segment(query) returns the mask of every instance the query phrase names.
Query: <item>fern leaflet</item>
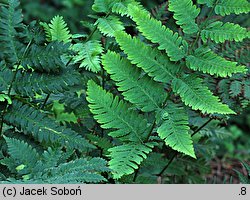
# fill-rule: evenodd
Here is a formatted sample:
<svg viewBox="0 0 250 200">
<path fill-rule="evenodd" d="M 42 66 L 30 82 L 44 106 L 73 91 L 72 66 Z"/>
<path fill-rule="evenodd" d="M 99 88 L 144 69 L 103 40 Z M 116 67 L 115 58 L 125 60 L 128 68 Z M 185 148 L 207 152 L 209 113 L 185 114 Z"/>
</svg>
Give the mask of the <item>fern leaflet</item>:
<svg viewBox="0 0 250 200">
<path fill-rule="evenodd" d="M 184 33 L 191 34 L 195 33 L 198 31 L 198 27 L 196 23 L 195 22 L 195 18 L 199 15 L 200 11 L 200 8 L 198 8 L 194 5 L 193 4 L 192 0 L 170 0 L 169 3 L 169 11 L 175 12 L 173 17 L 177 20 L 177 24 L 181 26 L 183 30 Z"/>
<path fill-rule="evenodd" d="M 217 21 L 217 22 L 212 23 L 205 28 L 205 29 L 201 31 L 201 36 L 203 41 L 206 42 L 208 38 L 216 42 L 217 43 L 222 43 L 226 41 L 226 40 L 239 42 L 246 38 L 249 38 L 249 33 L 246 28 L 244 28 L 240 26 L 237 24 L 230 23 L 228 22 L 224 24 L 221 22 Z"/>
<path fill-rule="evenodd" d="M 152 80 L 146 75 L 140 78 L 141 74 L 140 70 L 139 70 L 131 65 L 130 62 L 122 58 L 117 54 L 113 52 L 109 52 L 103 56 L 102 61 L 104 68 L 111 76 L 112 80 L 116 81 L 116 85 L 118 86 L 118 90 L 124 92 L 122 93 L 126 100 L 130 101 L 131 103 L 135 104 L 145 112 L 155 111 L 153 110 L 159 109 L 165 98 L 164 90 L 163 86 L 157 83 Z"/>
<path fill-rule="evenodd" d="M 190 156 L 195 158 L 196 157 L 194 151 L 192 139 L 190 133 L 189 135 L 188 117 L 183 107 L 177 105 L 169 102 L 166 108 L 162 111 L 162 115 L 163 121 L 161 125 L 157 130 L 158 135 L 159 134 L 160 138 L 164 140 L 166 144 L 167 145 L 168 145 L 175 150 L 176 150 Z"/>
<path fill-rule="evenodd" d="M 203 84 L 201 79 L 193 75 L 190 75 L 184 78 L 174 79 L 172 83 L 172 88 L 175 93 L 179 94 L 182 100 L 185 104 L 186 105 L 192 107 L 192 109 L 201 111 L 204 113 L 209 113 L 214 114 L 212 113 L 227 114 L 235 114 L 235 112 L 230 109 L 227 105 L 220 102 L 218 97 L 213 95 L 211 91 L 205 86 Z"/>
<path fill-rule="evenodd" d="M 113 137 L 118 138 L 121 140 L 126 141 L 142 142 L 145 138 L 145 134 L 147 133 L 147 121 L 138 113 L 134 111 L 130 110 L 129 105 L 125 102 L 119 101 L 118 96 L 114 98 L 112 94 L 108 93 L 99 86 L 92 80 L 88 82 L 87 99 L 89 103 L 90 111 L 94 114 L 94 118 L 100 123 L 102 128 L 107 129 L 118 129 L 109 133 L 109 135 Z"/>
<path fill-rule="evenodd" d="M 168 55 L 172 61 L 177 61 L 183 58 L 186 54 L 187 47 L 187 43 L 176 33 L 162 25 L 160 21 L 153 19 L 150 15 L 146 10 L 142 9 L 138 6 L 130 5 L 128 5 L 128 12 L 129 14 L 136 23 L 139 30 L 146 38 L 150 40 L 154 43 L 159 43 L 158 49 L 161 50 L 165 50 Z"/>
<path fill-rule="evenodd" d="M 208 73 L 212 75 L 216 75 L 222 77 L 232 76 L 233 73 L 243 73 L 247 71 L 246 67 L 244 66 L 237 66 L 237 63 L 235 62 L 228 61 L 214 53 L 209 48 L 201 47 L 197 49 L 196 49 L 193 55 L 191 55 L 187 56 L 186 60 L 187 66 L 191 69 L 201 71 L 205 73 Z"/>
<path fill-rule="evenodd" d="M 125 175 L 128 175 L 134 173 L 134 170 L 139 168 L 138 167 L 142 161 L 147 158 L 147 155 L 151 152 L 154 145 L 153 143 L 140 144 L 136 144 L 130 143 L 131 144 L 127 144 L 119 146 L 114 147 L 108 150 L 110 153 L 111 160 L 109 162 L 109 167 L 112 171 L 113 177 L 116 179 L 118 179 Z"/>
</svg>

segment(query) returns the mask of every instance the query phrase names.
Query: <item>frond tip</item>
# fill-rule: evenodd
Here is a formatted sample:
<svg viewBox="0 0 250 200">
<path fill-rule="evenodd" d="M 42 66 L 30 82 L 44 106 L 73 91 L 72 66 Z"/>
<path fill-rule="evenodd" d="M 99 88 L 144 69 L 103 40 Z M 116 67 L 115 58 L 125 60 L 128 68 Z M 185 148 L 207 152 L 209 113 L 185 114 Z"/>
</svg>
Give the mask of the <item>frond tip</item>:
<svg viewBox="0 0 250 200">
<path fill-rule="evenodd" d="M 190 133 L 189 135 L 188 117 L 183 107 L 177 105 L 169 102 L 166 108 L 162 112 L 162 119 L 163 121 L 160 127 L 158 128 L 157 133 L 159 134 L 160 138 L 164 140 L 166 144 L 167 145 L 168 145 L 175 150 L 181 152 L 194 158 L 196 158 L 194 151 L 193 143 Z"/>
<path fill-rule="evenodd" d="M 135 143 L 137 144 L 129 143 L 131 144 L 127 144 L 119 146 L 114 147 L 108 150 L 110 153 L 111 160 L 109 162 L 109 168 L 110 168 L 113 175 L 114 179 L 118 179 L 125 175 L 128 175 L 134 173 L 135 169 L 138 169 L 138 167 L 144 159 L 146 159 L 148 154 L 151 152 L 154 145 L 153 143 L 139 144 Z"/>
<path fill-rule="evenodd" d="M 198 26 L 195 22 L 195 18 L 199 15 L 200 11 L 200 8 L 198 8 L 194 5 L 193 4 L 192 0 L 170 0 L 169 3 L 169 11 L 175 12 L 173 17 L 177 20 L 177 24 L 181 26 L 182 28 L 184 33 L 191 34 L 196 33 L 198 30 Z"/>
</svg>

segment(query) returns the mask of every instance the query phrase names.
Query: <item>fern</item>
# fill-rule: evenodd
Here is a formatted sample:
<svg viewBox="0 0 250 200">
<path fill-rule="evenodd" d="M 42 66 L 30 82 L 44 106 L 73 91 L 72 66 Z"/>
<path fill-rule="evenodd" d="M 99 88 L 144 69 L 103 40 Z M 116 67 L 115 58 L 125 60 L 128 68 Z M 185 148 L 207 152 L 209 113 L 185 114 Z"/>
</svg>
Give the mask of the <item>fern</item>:
<svg viewBox="0 0 250 200">
<path fill-rule="evenodd" d="M 145 75 L 140 79 L 141 74 L 140 70 L 133 67 L 127 60 L 123 59 L 117 54 L 113 52 L 109 52 L 103 56 L 102 61 L 104 68 L 111 76 L 112 80 L 117 81 L 118 90 L 124 92 L 122 93 L 126 100 L 130 101 L 130 102 L 135 104 L 145 112 L 153 111 L 160 108 L 165 98 L 163 97 L 165 96 L 163 87 L 150 79 L 149 77 Z"/>
<path fill-rule="evenodd" d="M 173 91 L 178 94 L 179 94 L 182 100 L 185 104 L 186 105 L 190 106 L 195 110 L 200 110 L 204 113 L 210 113 L 231 114 L 235 114 L 235 112 L 230 109 L 226 104 L 221 104 L 223 103 L 219 102 L 219 98 L 213 95 L 206 86 L 203 86 L 202 81 L 203 80 L 192 75 L 190 75 L 186 77 L 181 79 L 174 79 L 172 85 Z"/>
<path fill-rule="evenodd" d="M 139 40 L 138 38 L 131 38 L 131 36 L 123 32 L 117 32 L 115 36 L 116 40 L 120 46 L 123 51 L 128 55 L 128 59 L 131 60 L 132 64 L 136 64 L 137 66 L 141 68 L 152 77 L 153 77 L 155 81 L 166 82 L 168 82 L 176 77 L 176 74 L 179 70 L 180 68 L 177 63 L 176 65 L 170 61 L 169 61 L 168 57 L 164 55 L 159 51 L 156 49 L 152 48 Z"/>
<path fill-rule="evenodd" d="M 73 148 L 77 148 L 81 149 L 85 148 L 94 148 L 94 146 L 90 144 L 83 138 L 78 134 L 72 130 L 67 128 L 62 127 L 55 123 L 44 114 L 37 110 L 21 103 L 17 101 L 13 101 L 13 103 L 4 118 L 5 122 L 14 126 L 18 127 L 27 134 L 32 134 L 37 140 L 41 142 L 54 143 L 58 142 L 68 147 Z"/>
<path fill-rule="evenodd" d="M 249 33 L 248 33 L 247 29 L 242 27 L 237 24 L 230 23 L 228 22 L 224 24 L 222 22 L 216 21 L 218 22 L 214 22 L 209 25 L 204 29 L 201 32 L 202 39 L 205 43 L 207 40 L 208 39 L 210 39 L 216 42 L 217 43 L 222 43 L 226 41 L 227 40 L 232 41 L 236 41 L 238 42 L 243 40 L 244 39 L 249 37 Z"/>
<path fill-rule="evenodd" d="M 68 46 L 58 42 L 52 42 L 47 45 L 48 46 L 43 47 L 35 45 L 35 44 L 31 46 L 30 51 L 26 54 L 22 60 L 22 66 L 26 68 L 30 67 L 37 70 L 37 71 L 56 72 L 60 70 L 61 69 L 65 68 L 65 65 L 61 58 L 62 55 L 67 52 L 68 48 Z"/>
<path fill-rule="evenodd" d="M 186 54 L 187 43 L 176 33 L 175 33 L 161 24 L 161 22 L 156 20 L 151 17 L 150 16 L 150 15 L 146 10 L 142 9 L 138 6 L 130 5 L 128 5 L 128 12 L 129 14 L 136 23 L 139 30 L 146 38 L 150 40 L 154 43 L 159 43 L 158 49 L 161 50 L 165 50 L 168 55 L 172 61 L 177 61 L 183 58 Z"/>
<path fill-rule="evenodd" d="M 96 21 L 95 25 L 97 25 L 102 34 L 106 35 L 110 37 L 114 37 L 114 33 L 117 31 L 121 31 L 124 30 L 124 27 L 118 17 L 112 16 L 110 16 L 106 18 L 100 18 Z"/>
<path fill-rule="evenodd" d="M 246 0 L 219 0 L 218 4 L 215 7 L 215 13 L 223 16 L 232 14 L 233 13 L 238 15 L 239 14 L 244 13 L 248 13 L 250 10 L 250 3 Z"/>
<path fill-rule="evenodd" d="M 23 168 L 29 167 L 30 171 L 32 169 L 39 158 L 39 156 L 36 150 L 31 147 L 31 146 L 24 142 L 13 138 L 10 138 L 4 137 L 7 144 L 8 150 L 9 155 L 15 160 L 16 166 L 24 165 L 23 166 Z"/>
<path fill-rule="evenodd" d="M 39 73 L 35 72 L 31 73 L 19 74 L 18 73 L 17 80 L 13 85 L 13 87 L 17 93 L 22 95 L 24 96 L 28 96 L 32 97 L 36 95 L 37 94 L 44 94 L 42 93 L 50 94 L 54 93 L 55 94 L 61 93 L 68 90 L 72 87 L 80 84 L 81 80 L 82 79 L 80 74 L 72 70 L 64 70 L 60 72 L 61 73 L 51 75 L 49 74 Z"/>
<path fill-rule="evenodd" d="M 72 35 L 71 35 L 66 23 L 65 22 L 62 16 L 58 16 L 57 14 L 50 22 L 50 24 L 44 23 L 45 22 L 40 23 L 43 27 L 45 30 L 48 42 L 49 41 L 57 41 L 66 43 L 71 42 L 71 39 Z"/>
<path fill-rule="evenodd" d="M 140 115 L 136 112 L 129 109 L 129 105 L 123 101 L 119 101 L 118 97 L 114 98 L 112 94 L 108 93 L 95 83 L 89 80 L 88 85 L 87 95 L 88 95 L 87 99 L 89 103 L 90 111 L 94 114 L 94 118 L 100 123 L 102 128 L 108 129 L 112 128 L 117 130 L 108 133 L 111 136 L 117 138 L 124 141 L 138 142 L 142 142 L 145 138 L 145 134 L 147 133 L 147 123 L 145 119 Z"/>
<path fill-rule="evenodd" d="M 212 75 L 216 75 L 222 77 L 232 76 L 233 73 L 243 73 L 247 71 L 246 67 L 244 66 L 237 66 L 237 63 L 235 62 L 228 61 L 212 52 L 209 48 L 201 47 L 197 49 L 196 49 L 193 55 L 189 55 L 186 59 L 187 65 L 190 69 L 201 71 L 205 73 L 208 73 Z"/>
<path fill-rule="evenodd" d="M 177 105 L 172 103 L 169 103 L 166 108 L 162 111 L 162 115 L 163 121 L 161 125 L 157 130 L 158 133 L 161 139 L 165 141 L 166 145 L 168 145 L 175 150 L 176 150 L 192 157 L 196 158 L 194 151 L 194 149 L 192 143 L 191 135 L 189 133 L 188 118 L 187 114 L 183 108 L 183 107 Z"/>
<path fill-rule="evenodd" d="M 7 60 L 8 62 L 9 60 L 12 64 L 14 63 L 18 63 L 20 56 L 19 50 L 22 46 L 20 48 L 20 44 L 17 39 L 17 29 L 19 29 L 23 27 L 22 20 L 23 20 L 21 10 L 19 9 L 18 8 L 20 4 L 18 0 L 9 0 L 8 3 L 9 3 L 8 7 L 1 6 L 0 15 L 0 39 L 1 45 L 4 50 L 4 54 Z"/>
<path fill-rule="evenodd" d="M 175 12 L 173 17 L 177 20 L 177 24 L 181 26 L 183 30 L 184 33 L 191 34 L 195 33 L 198 31 L 198 27 L 196 23 L 195 22 L 195 18 L 199 15 L 200 11 L 200 8 L 197 8 L 193 3 L 191 0 L 170 0 L 169 5 L 169 11 Z"/>
<path fill-rule="evenodd" d="M 109 167 L 112 171 L 112 172 L 114 179 L 118 179 L 125 175 L 128 175 L 133 173 L 135 169 L 138 169 L 138 165 L 140 165 L 143 160 L 147 158 L 147 155 L 151 152 L 153 147 L 153 143 L 139 144 L 135 144 L 131 143 L 125 145 L 113 147 L 114 148 L 109 149 L 111 159 L 109 162 Z"/>
<path fill-rule="evenodd" d="M 95 0 L 93 5 L 92 8 L 95 12 L 101 12 L 108 13 L 112 7 L 115 3 L 121 1 L 119 0 Z"/>
<path fill-rule="evenodd" d="M 3 68 L 1 65 L 0 68 L 1 66 L 0 71 L 0 93 L 4 91 L 7 91 L 8 89 L 8 87 L 13 77 L 13 72 L 7 68 Z"/>
<path fill-rule="evenodd" d="M 76 63 L 80 62 L 80 66 L 78 67 L 84 67 L 88 70 L 92 71 L 93 72 L 97 72 L 101 70 L 100 61 L 100 57 L 98 56 L 102 53 L 103 49 L 101 45 L 98 41 L 92 41 L 92 40 L 85 43 L 80 43 L 73 45 L 72 50 L 76 52 L 78 54 L 72 58 L 75 64 Z"/>
</svg>

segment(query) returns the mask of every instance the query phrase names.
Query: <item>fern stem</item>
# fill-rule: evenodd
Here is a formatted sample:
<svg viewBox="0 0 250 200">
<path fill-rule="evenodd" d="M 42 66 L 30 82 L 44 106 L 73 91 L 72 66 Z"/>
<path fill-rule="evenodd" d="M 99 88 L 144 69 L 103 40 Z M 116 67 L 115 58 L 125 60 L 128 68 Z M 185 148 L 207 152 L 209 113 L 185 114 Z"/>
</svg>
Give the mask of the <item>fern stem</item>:
<svg viewBox="0 0 250 200">
<path fill-rule="evenodd" d="M 161 177 L 166 170 L 167 170 L 170 165 L 173 161 L 174 161 L 175 157 L 180 153 L 176 151 L 175 152 L 170 159 L 167 164 L 161 171 L 161 172 L 156 176 Z M 192 137 L 196 134 L 206 126 L 214 119 L 211 118 L 206 122 L 193 132 L 192 136 L 191 134 Z"/>
<path fill-rule="evenodd" d="M 198 32 L 195 40 L 191 47 L 191 50 L 193 50 L 198 41 L 200 37 L 201 32 L 203 27 L 206 27 L 208 20 L 212 15 L 214 11 L 215 7 L 218 3 L 219 0 L 216 0 L 216 1 L 208 14 L 208 15 L 205 21 L 203 26 L 200 28 Z"/>
</svg>

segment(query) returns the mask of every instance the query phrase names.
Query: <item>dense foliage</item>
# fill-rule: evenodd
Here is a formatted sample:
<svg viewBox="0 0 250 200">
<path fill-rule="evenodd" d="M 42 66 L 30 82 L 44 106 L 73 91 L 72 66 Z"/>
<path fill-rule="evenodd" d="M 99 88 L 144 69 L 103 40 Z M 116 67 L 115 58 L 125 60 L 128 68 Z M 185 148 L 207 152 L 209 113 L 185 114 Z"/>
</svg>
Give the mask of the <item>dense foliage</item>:
<svg viewBox="0 0 250 200">
<path fill-rule="evenodd" d="M 250 102 L 249 34 L 247 21 L 250 4 L 247 0 L 228 0 L 170 0 L 158 5 L 148 1 L 122 0 L 94 0 L 92 10 L 85 8 L 91 19 L 84 17 L 81 23 L 79 8 L 90 5 L 89 1 L 74 0 L 52 1 L 57 5 L 70 9 L 77 7 L 75 23 L 67 23 L 68 15 L 61 13 L 64 17 L 55 12 L 53 17 L 48 21 L 45 16 L 30 12 L 26 1 L 10 0 L 0 2 L 0 40 L 1 44 L 0 63 L 0 180 L 5 183 L 155 183 L 207 183 L 206 176 L 210 170 L 209 162 L 222 151 L 230 152 L 227 157 L 238 151 L 242 151 L 236 158 L 243 161 L 244 167 L 249 171 L 248 161 L 250 150 L 249 136 L 236 125 L 225 127 L 228 123 L 232 124 L 237 123 L 249 128 L 250 114 L 240 115 L 242 113 L 248 113 Z M 241 182 L 247 182 L 249 177 L 236 170 Z M 246 122 L 235 122 L 234 116 L 247 117 Z M 242 142 L 233 145 L 240 137 Z M 40 21 L 31 21 L 36 16 Z"/>
</svg>

